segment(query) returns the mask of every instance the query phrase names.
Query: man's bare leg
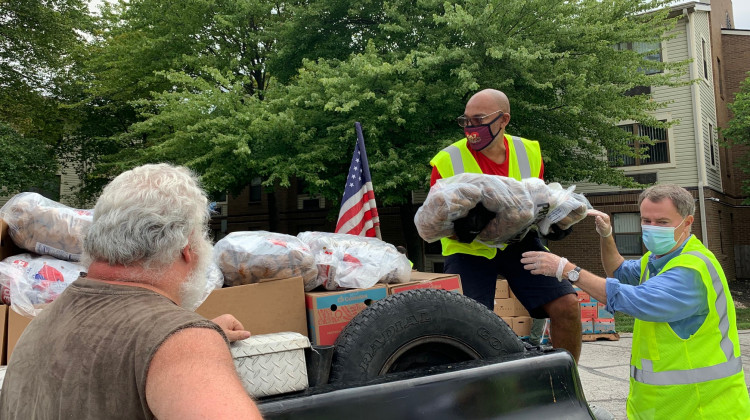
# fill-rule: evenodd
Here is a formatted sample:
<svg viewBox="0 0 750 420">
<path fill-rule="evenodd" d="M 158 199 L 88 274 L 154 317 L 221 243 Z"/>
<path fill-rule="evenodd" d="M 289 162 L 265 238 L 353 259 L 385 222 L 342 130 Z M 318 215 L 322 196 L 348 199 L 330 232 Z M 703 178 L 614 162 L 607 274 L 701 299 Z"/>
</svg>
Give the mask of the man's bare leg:
<svg viewBox="0 0 750 420">
<path fill-rule="evenodd" d="M 550 318 L 550 334 L 553 347 L 558 348 L 562 348 L 570 352 L 577 364 L 580 355 L 582 344 L 582 330 L 579 305 L 577 298 L 575 294 L 569 294 L 560 297 L 544 305 L 544 307 Z"/>
</svg>

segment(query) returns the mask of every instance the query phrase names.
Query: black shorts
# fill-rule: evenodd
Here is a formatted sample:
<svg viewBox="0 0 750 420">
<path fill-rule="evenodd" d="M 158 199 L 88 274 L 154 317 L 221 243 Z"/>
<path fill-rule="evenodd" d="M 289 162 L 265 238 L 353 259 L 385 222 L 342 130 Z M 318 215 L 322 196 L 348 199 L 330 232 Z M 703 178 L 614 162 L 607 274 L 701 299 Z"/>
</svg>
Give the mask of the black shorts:
<svg viewBox="0 0 750 420">
<path fill-rule="evenodd" d="M 547 318 L 548 315 L 542 306 L 562 296 L 576 293 L 568 280 L 559 281 L 554 277 L 530 274 L 532 273 L 524 269 L 520 261 L 522 253 L 528 251 L 547 251 L 533 230 L 520 242 L 509 245 L 492 259 L 488 259 L 484 257 L 465 254 L 454 254 L 445 257 L 444 273 L 459 274 L 461 277 L 462 287 L 465 295 L 474 299 L 493 310 L 496 281 L 499 274 L 508 280 L 509 287 L 534 318 Z"/>
</svg>

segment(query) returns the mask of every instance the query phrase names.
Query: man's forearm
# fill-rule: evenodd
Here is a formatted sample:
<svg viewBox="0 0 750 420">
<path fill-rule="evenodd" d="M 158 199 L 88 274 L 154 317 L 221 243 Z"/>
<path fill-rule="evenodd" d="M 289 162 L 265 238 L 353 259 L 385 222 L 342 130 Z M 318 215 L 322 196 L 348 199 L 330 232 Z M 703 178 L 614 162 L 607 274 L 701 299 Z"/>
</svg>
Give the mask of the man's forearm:
<svg viewBox="0 0 750 420">
<path fill-rule="evenodd" d="M 620 254 L 617 248 L 613 235 L 605 237 L 601 237 L 601 246 L 602 264 L 607 276 L 612 277 L 615 270 L 621 266 L 625 259 Z"/>
<path fill-rule="evenodd" d="M 602 302 L 606 302 L 606 279 L 598 276 L 588 271 L 582 269 L 580 272 L 579 279 L 573 284 L 589 294 L 598 301 Z M 574 263 L 567 262 L 564 268 L 564 273 L 567 273 L 576 267 Z"/>
</svg>

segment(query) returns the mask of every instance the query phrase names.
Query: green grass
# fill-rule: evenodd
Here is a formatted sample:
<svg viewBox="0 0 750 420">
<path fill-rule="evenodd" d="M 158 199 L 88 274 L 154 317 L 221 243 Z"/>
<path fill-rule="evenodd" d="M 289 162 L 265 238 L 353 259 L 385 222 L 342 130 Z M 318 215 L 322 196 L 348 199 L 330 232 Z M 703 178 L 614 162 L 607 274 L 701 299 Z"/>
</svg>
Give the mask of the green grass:
<svg viewBox="0 0 750 420">
<path fill-rule="evenodd" d="M 615 330 L 618 332 L 632 332 L 633 330 L 634 318 L 620 312 L 615 312 Z M 736 309 L 737 327 L 739 329 L 750 329 L 750 308 L 744 308 L 740 309 Z"/>
</svg>

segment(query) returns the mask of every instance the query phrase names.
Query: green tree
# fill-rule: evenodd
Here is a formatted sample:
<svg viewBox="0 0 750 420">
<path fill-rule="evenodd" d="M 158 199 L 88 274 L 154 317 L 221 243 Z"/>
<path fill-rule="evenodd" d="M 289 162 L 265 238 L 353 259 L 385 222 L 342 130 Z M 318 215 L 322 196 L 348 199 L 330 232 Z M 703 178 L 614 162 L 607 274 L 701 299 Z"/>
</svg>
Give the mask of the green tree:
<svg viewBox="0 0 750 420">
<path fill-rule="evenodd" d="M 0 177 L 3 181 L 3 195 L 11 195 L 21 192 L 43 187 L 50 184 L 54 179 L 56 164 L 52 147 L 43 143 L 34 138 L 25 137 L 21 135 L 6 124 L 0 123 L 0 150 L 2 150 L 2 159 L 0 159 Z"/>
<path fill-rule="evenodd" d="M 721 130 L 725 141 L 730 146 L 750 146 L 750 71 L 748 77 L 741 84 L 740 89 L 735 95 L 734 100 L 728 107 L 732 114 L 732 118 L 725 129 Z M 750 174 L 750 157 L 746 151 L 739 160 L 739 165 L 745 173 Z M 742 190 L 744 194 L 750 195 L 750 179 L 744 179 L 742 182 Z M 750 205 L 750 198 L 746 198 L 745 203 Z"/>
<path fill-rule="evenodd" d="M 215 83 L 209 87 L 231 97 L 236 91 L 241 102 L 263 97 L 269 82 L 264 64 L 265 58 L 275 41 L 269 30 L 281 16 L 275 10 L 275 3 L 265 0 L 193 0 L 181 2 L 166 2 L 158 0 L 124 1 L 105 7 L 102 14 L 101 29 L 91 46 L 83 66 L 87 76 L 83 87 L 85 94 L 79 98 L 77 109 L 83 117 L 83 122 L 69 139 L 66 151 L 78 164 L 77 171 L 86 180 L 82 192 L 84 198 L 94 196 L 110 177 L 139 162 L 139 151 L 156 145 L 172 132 L 178 139 L 188 120 L 179 120 L 159 128 L 151 134 L 139 123 L 158 112 L 142 102 L 154 96 L 160 98 L 186 85 L 172 79 L 190 78 Z M 225 80 L 241 81 L 231 86 L 220 85 Z M 206 83 L 196 82 L 203 89 L 209 89 Z M 154 152 L 154 156 L 166 157 L 161 152 Z M 213 74 L 222 74 L 221 83 Z M 193 95 L 194 89 L 186 92 Z M 195 146 L 185 150 L 196 150 Z"/>
<path fill-rule="evenodd" d="M 88 13 L 87 0 L 4 0 L 0 9 L 0 94 L 0 130 L 4 147 L 0 157 L 0 178 L 7 194 L 17 192 L 21 189 L 42 188 L 47 185 L 58 166 L 58 160 L 54 156 L 54 147 L 59 145 L 70 125 L 68 112 L 60 106 L 64 101 L 62 90 L 74 77 L 71 71 L 77 51 L 84 41 L 84 34 L 90 30 L 91 24 Z"/>
</svg>

